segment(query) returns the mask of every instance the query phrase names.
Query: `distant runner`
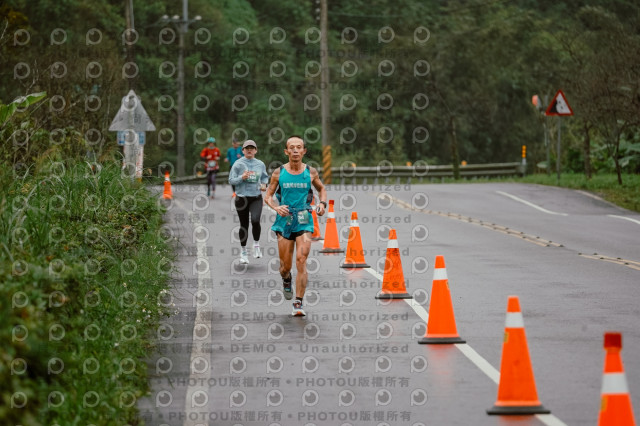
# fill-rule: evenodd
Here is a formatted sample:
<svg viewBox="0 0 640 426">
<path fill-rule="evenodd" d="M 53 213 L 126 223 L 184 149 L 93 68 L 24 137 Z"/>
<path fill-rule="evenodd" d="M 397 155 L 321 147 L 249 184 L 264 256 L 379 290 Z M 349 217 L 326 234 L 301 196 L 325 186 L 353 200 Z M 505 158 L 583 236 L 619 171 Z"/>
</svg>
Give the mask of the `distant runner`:
<svg viewBox="0 0 640 426">
<path fill-rule="evenodd" d="M 226 155 L 224 162 L 229 163 L 230 171 L 236 161 L 244 156 L 242 147 L 240 147 L 240 142 L 234 138 L 232 141 L 232 147 L 227 150 Z M 232 198 L 236 196 L 235 189 L 235 185 L 231 185 L 233 192 Z"/>
<path fill-rule="evenodd" d="M 219 162 L 221 155 L 220 150 L 215 146 L 216 142 L 215 137 L 208 137 L 208 146 L 201 151 L 200 157 L 204 161 L 207 175 L 207 196 L 214 200 L 216 185 L 216 176 L 219 169 Z"/>
</svg>

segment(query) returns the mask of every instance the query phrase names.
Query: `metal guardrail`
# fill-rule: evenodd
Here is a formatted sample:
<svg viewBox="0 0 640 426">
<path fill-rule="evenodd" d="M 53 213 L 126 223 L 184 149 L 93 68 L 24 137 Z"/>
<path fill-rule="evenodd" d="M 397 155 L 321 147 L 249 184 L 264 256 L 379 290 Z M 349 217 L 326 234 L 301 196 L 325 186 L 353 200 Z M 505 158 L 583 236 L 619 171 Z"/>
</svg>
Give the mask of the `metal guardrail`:
<svg viewBox="0 0 640 426">
<path fill-rule="evenodd" d="M 393 166 L 389 165 L 372 167 L 332 167 L 332 176 L 335 180 L 339 180 L 341 184 L 348 183 L 360 183 L 367 184 L 370 178 L 372 184 L 396 182 L 394 183 L 423 183 L 432 182 L 446 178 L 453 178 L 453 165 L 447 165 Z M 460 177 L 465 179 L 482 177 L 521 176 L 525 173 L 524 166 L 518 162 L 511 163 L 469 164 L 459 167 Z M 197 181 L 205 182 L 205 175 L 193 175 L 183 177 L 173 178 L 171 182 L 178 183 Z M 228 183 L 228 172 L 218 172 L 216 182 L 220 184 Z M 317 170 L 322 173 L 322 166 Z"/>
</svg>

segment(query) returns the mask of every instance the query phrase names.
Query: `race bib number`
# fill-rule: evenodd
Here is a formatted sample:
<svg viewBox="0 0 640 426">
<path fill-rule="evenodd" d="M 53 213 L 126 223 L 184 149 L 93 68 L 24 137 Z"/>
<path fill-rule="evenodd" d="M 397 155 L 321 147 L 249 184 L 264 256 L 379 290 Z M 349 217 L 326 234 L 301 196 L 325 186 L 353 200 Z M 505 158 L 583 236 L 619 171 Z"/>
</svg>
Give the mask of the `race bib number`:
<svg viewBox="0 0 640 426">
<path fill-rule="evenodd" d="M 301 224 L 308 224 L 309 222 L 309 212 L 305 210 L 304 211 L 300 211 L 297 213 L 298 221 Z"/>
<path fill-rule="evenodd" d="M 250 174 L 249 175 L 246 181 L 250 183 L 255 183 L 258 181 L 258 177 L 256 173 L 252 171 L 248 173 Z"/>
</svg>

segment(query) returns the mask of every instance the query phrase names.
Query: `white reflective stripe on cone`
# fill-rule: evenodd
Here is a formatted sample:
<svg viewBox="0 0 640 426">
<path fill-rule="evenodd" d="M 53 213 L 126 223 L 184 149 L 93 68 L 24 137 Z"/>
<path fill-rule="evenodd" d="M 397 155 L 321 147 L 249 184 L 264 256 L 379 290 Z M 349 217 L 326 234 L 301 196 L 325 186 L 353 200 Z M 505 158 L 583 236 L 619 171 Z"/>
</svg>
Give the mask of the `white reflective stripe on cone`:
<svg viewBox="0 0 640 426">
<path fill-rule="evenodd" d="M 352 220 L 350 224 L 351 227 L 359 227 L 357 220 Z"/>
<path fill-rule="evenodd" d="M 601 390 L 601 394 L 628 394 L 629 392 L 627 383 L 625 373 L 605 373 L 603 377 L 602 387 Z"/>
<path fill-rule="evenodd" d="M 434 271 L 433 281 L 434 280 L 446 280 L 448 279 L 447 276 L 446 268 L 436 268 Z"/>
<path fill-rule="evenodd" d="M 524 324 L 523 317 L 521 312 L 507 312 L 506 317 L 505 324 L 505 328 L 524 328 Z"/>
<path fill-rule="evenodd" d="M 388 241 L 387 249 L 399 248 L 398 242 L 397 239 L 392 239 Z"/>
<path fill-rule="evenodd" d="M 330 219 L 334 219 L 335 217 L 335 213 L 333 212 L 329 212 L 327 218 Z"/>
</svg>

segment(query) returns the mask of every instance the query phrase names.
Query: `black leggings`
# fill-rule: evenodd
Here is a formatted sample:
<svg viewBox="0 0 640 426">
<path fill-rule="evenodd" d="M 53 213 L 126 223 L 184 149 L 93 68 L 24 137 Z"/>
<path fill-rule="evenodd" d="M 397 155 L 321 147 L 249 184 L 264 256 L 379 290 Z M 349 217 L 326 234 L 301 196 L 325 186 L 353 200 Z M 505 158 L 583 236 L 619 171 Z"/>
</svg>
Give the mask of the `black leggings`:
<svg viewBox="0 0 640 426">
<path fill-rule="evenodd" d="M 215 192 L 216 186 L 216 179 L 217 171 L 211 171 L 207 172 L 207 183 L 208 195 L 210 195 L 211 191 Z"/>
<path fill-rule="evenodd" d="M 249 218 L 251 215 L 252 234 L 254 242 L 259 242 L 261 231 L 260 221 L 263 203 L 262 195 L 252 197 L 246 197 L 236 196 L 235 203 L 240 222 L 240 226 L 239 235 L 242 247 L 245 247 L 248 239 Z"/>
</svg>

